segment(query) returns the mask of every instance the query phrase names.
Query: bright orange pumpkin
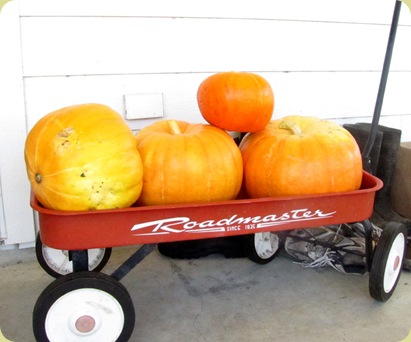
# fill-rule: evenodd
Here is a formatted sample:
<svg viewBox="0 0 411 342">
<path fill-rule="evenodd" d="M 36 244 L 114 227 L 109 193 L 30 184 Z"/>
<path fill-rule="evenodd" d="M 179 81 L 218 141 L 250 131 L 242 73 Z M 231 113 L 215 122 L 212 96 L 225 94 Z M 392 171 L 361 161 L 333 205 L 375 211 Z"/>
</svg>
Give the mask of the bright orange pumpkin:
<svg viewBox="0 0 411 342">
<path fill-rule="evenodd" d="M 143 161 L 144 171 L 142 192 L 138 203 L 144 205 L 155 205 L 183 203 L 211 202 L 215 201 L 228 200 L 235 198 L 241 188 L 243 171 L 241 153 L 238 147 L 228 133 L 212 125 L 188 123 L 183 121 L 171 120 L 162 120 L 142 129 L 136 136 L 139 151 Z"/>
<path fill-rule="evenodd" d="M 295 116 L 288 116 L 279 120 L 271 121 L 264 130 L 247 135 L 240 144 L 244 165 L 244 183 L 248 195 L 253 198 L 279 196 L 313 194 L 350 191 L 359 189 L 362 178 L 362 160 L 359 148 L 355 140 L 347 130 L 332 122 L 313 117 Z"/>
<path fill-rule="evenodd" d="M 50 209 L 63 210 L 89 210 L 127 207 L 133 204 L 138 198 L 141 192 L 142 184 L 142 163 L 133 134 L 121 116 L 109 107 L 99 104 L 81 104 L 60 109 L 46 115 L 37 122 L 27 136 L 25 147 L 25 159 L 28 176 L 34 193 L 42 205 Z"/>
<path fill-rule="evenodd" d="M 255 132 L 261 130 L 268 124 L 272 117 L 274 106 L 274 95 L 271 87 L 268 81 L 262 77 L 256 74 L 245 72 L 222 72 L 213 75 L 205 79 L 200 85 L 198 89 L 197 96 L 198 105 L 201 113 L 205 120 L 211 124 L 228 131 L 247 132 Z"/>
</svg>

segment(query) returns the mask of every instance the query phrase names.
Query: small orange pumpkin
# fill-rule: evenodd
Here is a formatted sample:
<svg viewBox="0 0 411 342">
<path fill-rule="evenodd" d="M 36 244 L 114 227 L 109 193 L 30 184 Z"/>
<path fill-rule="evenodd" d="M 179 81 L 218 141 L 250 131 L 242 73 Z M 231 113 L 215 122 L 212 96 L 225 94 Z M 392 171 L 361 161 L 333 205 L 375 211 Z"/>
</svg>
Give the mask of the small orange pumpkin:
<svg viewBox="0 0 411 342">
<path fill-rule="evenodd" d="M 253 198 L 279 196 L 314 194 L 351 191 L 359 189 L 362 178 L 362 160 L 359 148 L 355 140 L 347 130 L 337 124 L 313 117 L 293 116 L 288 116 L 279 120 L 271 121 L 264 130 L 247 135 L 240 144 L 244 165 L 244 183 L 248 195 Z"/>
<path fill-rule="evenodd" d="M 222 72 L 213 75 L 207 78 L 200 84 L 197 94 L 197 100 L 200 111 L 205 120 L 211 124 L 228 131 L 247 132 L 255 132 L 263 129 L 268 123 L 272 117 L 274 106 L 274 95 L 271 87 L 267 80 L 256 74 L 245 72 Z"/>
<path fill-rule="evenodd" d="M 241 188 L 243 171 L 241 153 L 238 147 L 228 133 L 214 126 L 202 124 L 196 124 L 173 120 L 160 120 L 142 129 L 136 136 L 139 151 L 142 158 L 144 167 L 143 188 L 138 203 L 144 205 L 155 205 L 183 203 L 209 202 L 227 200 L 235 198 Z"/>
<path fill-rule="evenodd" d="M 109 107 L 99 104 L 83 104 L 63 108 L 46 115 L 37 122 L 28 134 L 25 145 L 25 159 L 28 176 L 34 193 L 42 205 L 50 209 L 63 210 L 80 210 L 103 209 L 127 207 L 133 204 L 139 197 L 142 186 L 142 162 L 136 146 L 136 142 L 133 134 L 121 116 Z"/>
</svg>

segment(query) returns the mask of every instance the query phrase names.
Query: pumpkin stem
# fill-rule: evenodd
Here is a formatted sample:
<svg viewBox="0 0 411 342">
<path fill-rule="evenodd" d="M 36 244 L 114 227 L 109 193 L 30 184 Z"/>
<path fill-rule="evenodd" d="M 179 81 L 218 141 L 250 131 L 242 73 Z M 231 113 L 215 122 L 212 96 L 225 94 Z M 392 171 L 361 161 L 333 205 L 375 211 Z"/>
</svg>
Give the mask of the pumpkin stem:
<svg viewBox="0 0 411 342">
<path fill-rule="evenodd" d="M 279 128 L 281 129 L 285 129 L 289 130 L 295 135 L 302 135 L 302 132 L 301 127 L 297 124 L 296 123 L 285 120 L 284 119 L 281 123 L 280 121 Z"/>
<path fill-rule="evenodd" d="M 41 183 L 42 177 L 40 174 L 36 174 L 35 177 L 35 179 L 37 183 Z"/>
<path fill-rule="evenodd" d="M 182 133 L 180 128 L 178 124 L 175 120 L 169 120 L 167 121 L 172 134 L 177 135 L 177 134 L 181 134 Z"/>
</svg>

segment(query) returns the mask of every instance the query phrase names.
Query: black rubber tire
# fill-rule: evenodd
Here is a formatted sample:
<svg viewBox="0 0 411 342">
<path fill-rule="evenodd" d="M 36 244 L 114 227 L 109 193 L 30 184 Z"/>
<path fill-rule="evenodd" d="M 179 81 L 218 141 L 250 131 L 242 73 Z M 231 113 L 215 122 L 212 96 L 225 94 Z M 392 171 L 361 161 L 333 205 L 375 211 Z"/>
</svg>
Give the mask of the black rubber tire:
<svg viewBox="0 0 411 342">
<path fill-rule="evenodd" d="M 372 261 L 369 278 L 369 290 L 371 297 L 379 301 L 385 302 L 391 297 L 398 283 L 405 257 L 405 253 L 407 237 L 407 232 L 406 228 L 403 224 L 396 222 L 389 222 L 384 229 L 379 239 L 374 251 Z"/>
<path fill-rule="evenodd" d="M 65 275 L 72 272 L 72 265 L 70 266 L 71 262 L 69 260 L 68 251 L 63 250 L 59 250 L 48 247 L 42 243 L 40 234 L 37 234 L 35 245 L 35 249 L 37 261 L 46 273 L 55 278 Z M 46 257 L 44 253 L 46 249 L 50 251 L 59 252 L 64 256 L 69 264 L 68 269 L 62 270 L 58 268 L 58 265 L 53 265 Z M 89 265 L 89 271 L 93 271 L 98 272 L 104 268 L 108 262 L 111 256 L 112 248 L 103 248 L 105 249 L 100 249 L 104 255 L 94 263 Z M 90 255 L 90 249 L 89 254 Z"/>
<path fill-rule="evenodd" d="M 286 238 L 286 233 L 282 232 L 265 232 L 261 233 L 258 233 L 246 235 L 244 237 L 244 247 L 246 256 L 252 261 L 261 265 L 267 264 L 273 260 L 278 254 L 280 250 L 283 246 Z M 258 250 L 257 244 L 263 239 L 267 242 L 269 241 L 266 239 L 273 239 L 274 237 L 275 241 L 271 241 L 277 245 L 272 246 L 270 243 L 272 250 L 265 250 L 264 253 Z"/>
<path fill-rule="evenodd" d="M 122 284 L 111 277 L 102 273 L 85 271 L 87 272 L 76 272 L 60 277 L 44 289 L 34 306 L 33 315 L 33 331 L 37 342 L 45 342 L 50 341 L 48 336 L 46 324 L 50 310 L 56 302 L 66 295 L 72 296 L 77 294 L 80 290 L 100 290 L 95 292 L 107 294 L 110 299 L 115 301 L 115 304 L 120 306 L 124 317 L 124 322 L 116 340 L 119 342 L 124 342 L 128 341 L 134 329 L 135 321 L 135 314 L 133 302 L 127 290 Z M 69 322 L 64 322 L 61 327 L 53 325 L 56 330 L 65 329 Z M 81 303 L 73 303 L 72 307 L 77 310 Z M 76 340 L 80 341 L 83 339 L 76 336 Z M 72 309 L 67 306 L 67 310 Z"/>
</svg>

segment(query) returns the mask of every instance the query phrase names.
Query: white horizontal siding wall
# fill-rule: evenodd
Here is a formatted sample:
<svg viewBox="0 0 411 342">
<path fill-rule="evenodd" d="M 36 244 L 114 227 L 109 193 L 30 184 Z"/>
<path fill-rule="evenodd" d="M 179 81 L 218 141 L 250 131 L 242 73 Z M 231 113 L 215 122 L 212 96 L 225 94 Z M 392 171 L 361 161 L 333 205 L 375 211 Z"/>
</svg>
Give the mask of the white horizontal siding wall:
<svg viewBox="0 0 411 342">
<path fill-rule="evenodd" d="M 163 92 L 165 116 L 194 121 L 202 120 L 195 99 L 197 87 L 209 74 L 220 71 L 235 70 L 259 72 L 271 82 L 276 96 L 275 116 L 293 114 L 314 115 L 343 122 L 360 119 L 370 121 L 374 106 L 395 1 L 313 1 L 301 0 L 297 1 L 142 1 L 97 2 L 91 1 L 51 2 L 28 1 L 20 3 L 23 69 L 29 127 L 42 115 L 61 106 L 81 102 L 97 101 L 106 103 L 124 114 L 123 94 Z M 411 19 L 407 7 L 403 8 L 381 122 L 403 127 L 411 113 L 410 99 L 404 91 L 411 81 L 411 48 Z M 134 129 L 148 124 L 147 120 L 129 122 Z M 403 139 L 411 139 L 411 132 L 404 132 Z"/>
<path fill-rule="evenodd" d="M 191 0 L 47 1 L 22 0 L 15 4 L 19 32 L 21 61 L 20 79 L 24 93 L 24 106 L 17 106 L 7 121 L 24 122 L 28 131 L 39 118 L 51 111 L 67 105 L 88 102 L 98 102 L 107 104 L 125 116 L 124 95 L 136 93 L 163 93 L 164 117 L 196 122 L 203 121 L 196 103 L 196 92 L 200 82 L 212 73 L 231 70 L 257 72 L 271 82 L 276 98 L 274 117 L 292 114 L 312 115 L 342 123 L 346 122 L 371 121 L 395 2 L 394 0 L 317 0 L 195 1 Z M 411 98 L 408 94 L 411 83 L 411 15 L 405 5 L 402 10 L 380 123 L 403 129 L 403 141 L 411 139 Z M 6 171 L 2 171 L 2 184 L 25 183 L 21 171 L 17 181 Z M 137 130 L 154 120 L 128 120 L 130 127 Z M 15 149 L 22 156 L 23 137 L 19 136 Z M 27 201 L 27 193 L 18 193 L 13 201 Z M 24 170 L 23 160 L 14 161 L 14 168 Z M 3 203 L 8 201 L 7 194 L 3 188 Z M 18 85 L 9 91 L 19 91 Z M 28 185 L 23 190 L 28 193 Z"/>
</svg>

